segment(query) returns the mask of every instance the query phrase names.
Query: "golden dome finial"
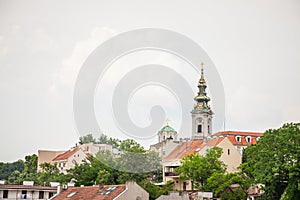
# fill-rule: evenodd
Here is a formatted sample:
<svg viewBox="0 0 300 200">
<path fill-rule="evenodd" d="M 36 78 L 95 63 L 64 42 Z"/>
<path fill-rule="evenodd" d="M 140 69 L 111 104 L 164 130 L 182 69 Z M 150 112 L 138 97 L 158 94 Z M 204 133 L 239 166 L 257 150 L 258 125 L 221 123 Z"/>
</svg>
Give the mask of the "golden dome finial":
<svg viewBox="0 0 300 200">
<path fill-rule="evenodd" d="M 168 117 L 165 121 L 167 126 L 169 125 L 170 119 Z"/>
</svg>

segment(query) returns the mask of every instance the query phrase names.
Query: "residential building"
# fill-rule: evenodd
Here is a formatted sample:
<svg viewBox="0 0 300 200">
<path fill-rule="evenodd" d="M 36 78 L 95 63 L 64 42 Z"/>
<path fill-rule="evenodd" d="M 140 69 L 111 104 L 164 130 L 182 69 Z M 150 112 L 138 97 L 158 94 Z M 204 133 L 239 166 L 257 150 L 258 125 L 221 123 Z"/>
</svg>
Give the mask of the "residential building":
<svg viewBox="0 0 300 200">
<path fill-rule="evenodd" d="M 104 185 L 92 186 L 74 187 L 70 187 L 53 197 L 51 200 L 87 200 L 85 199 L 92 200 L 130 200 L 128 199 L 137 200 L 147 200 L 149 199 L 149 195 L 144 189 L 134 182 L 127 182 L 126 184 L 118 185 Z"/>
<path fill-rule="evenodd" d="M 52 163 L 52 160 L 57 156 L 60 154 L 64 153 L 66 151 L 61 151 L 45 150 L 38 150 L 38 161 L 37 172 L 41 172 L 42 171 L 42 167 L 41 169 L 40 164 L 48 162 L 46 163 Z"/>
<path fill-rule="evenodd" d="M 33 182 L 29 181 L 25 181 L 24 180 L 23 185 L 2 184 L 0 184 L 0 199 L 17 200 L 22 199 L 43 200 L 47 200 L 54 196 L 57 192 L 57 186 L 53 187 L 47 186 L 39 186 L 33 185 Z"/>
<path fill-rule="evenodd" d="M 97 153 L 102 151 L 106 151 L 115 154 L 122 154 L 114 149 L 113 149 L 112 145 L 108 144 L 100 144 L 86 143 L 88 144 L 83 144 L 70 149 L 71 150 L 65 151 L 60 151 L 42 150 L 38 150 L 38 164 L 37 171 L 40 172 L 42 171 L 40 164 L 46 162 L 54 164 L 56 163 L 58 168 L 61 172 L 66 173 L 66 170 L 74 167 L 76 163 L 80 164 L 89 156 L 96 156 Z"/>
<path fill-rule="evenodd" d="M 238 168 L 242 161 L 242 152 L 237 149 L 244 148 L 257 142 L 254 136 L 261 137 L 262 133 L 241 132 L 237 132 L 238 136 L 243 135 L 242 138 L 244 138 L 241 143 L 237 143 L 235 139 L 236 138 L 233 131 L 228 131 L 230 134 L 230 136 L 226 135 L 225 132 L 220 133 L 220 134 L 206 140 L 196 140 L 181 142 L 171 153 L 167 155 L 163 161 L 163 180 L 165 183 L 169 181 L 174 181 L 174 189 L 181 190 L 192 190 L 191 182 L 187 181 L 179 180 L 179 176 L 175 172 L 175 168 L 181 165 L 181 159 L 185 156 L 193 153 L 197 153 L 204 156 L 207 150 L 213 147 L 218 147 L 222 149 L 222 154 L 219 160 L 225 163 L 227 167 L 226 173 L 237 172 Z M 252 135 L 252 141 L 243 140 L 246 138 Z"/>
<path fill-rule="evenodd" d="M 87 157 L 87 155 L 81 148 L 77 147 L 56 156 L 52 161 L 52 163 L 56 163 L 58 168 L 60 172 L 65 173 L 67 173 L 67 170 L 75 167 L 76 164 L 81 165 L 83 162 Z"/>
<path fill-rule="evenodd" d="M 243 150 L 244 149 L 252 144 L 256 144 L 259 139 L 263 136 L 263 133 L 255 132 L 251 132 L 233 131 L 222 131 L 224 132 L 219 132 L 214 134 L 215 137 L 227 137 L 230 141 L 235 147 L 237 151 L 241 154 L 242 154 Z"/>
<path fill-rule="evenodd" d="M 97 156 L 95 155 L 99 152 L 106 151 L 112 153 L 113 151 L 113 146 L 109 144 L 99 144 L 87 143 L 85 144 L 79 145 L 78 147 L 82 149 L 85 153 L 93 156 Z"/>
</svg>

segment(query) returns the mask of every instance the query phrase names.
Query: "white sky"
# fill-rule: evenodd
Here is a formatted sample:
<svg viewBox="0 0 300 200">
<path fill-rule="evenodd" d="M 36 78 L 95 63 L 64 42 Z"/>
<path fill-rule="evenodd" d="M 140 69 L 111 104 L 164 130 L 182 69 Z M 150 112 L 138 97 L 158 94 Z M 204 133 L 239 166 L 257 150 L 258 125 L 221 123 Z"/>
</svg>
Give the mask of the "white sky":
<svg viewBox="0 0 300 200">
<path fill-rule="evenodd" d="M 168 0 L 134 1 L 130 0 L 118 1 L 113 0 L 107 1 L 29 1 L 0 0 L 0 161 L 11 161 L 21 158 L 28 154 L 37 153 L 37 149 L 67 149 L 75 144 L 78 138 L 73 117 L 72 102 L 73 88 L 79 69 L 86 58 L 99 44 L 118 33 L 144 27 L 162 28 L 172 30 L 187 36 L 197 42 L 207 53 L 214 63 L 222 79 L 226 97 L 226 130 L 236 130 L 263 131 L 267 129 L 280 127 L 283 123 L 299 121 L 300 117 L 300 10 L 300 0 L 240 0 L 184 1 Z M 178 128 L 181 121 L 179 108 L 174 97 L 163 89 L 152 86 L 158 96 L 152 103 L 145 94 L 149 87 L 137 92 L 133 98 L 129 107 L 130 116 L 137 125 L 144 126 L 150 122 L 146 115 L 153 104 L 164 105 L 173 126 Z M 124 138 L 109 120 L 111 119 L 110 112 L 101 110 L 104 104 L 95 104 L 98 120 L 105 120 L 104 132 L 114 137 Z M 177 60 L 167 55 L 157 55 L 149 53 L 148 62 L 152 59 L 157 63 L 179 66 Z M 140 65 L 139 54 L 120 61 L 119 65 Z M 96 93 L 96 99 L 104 92 L 112 89 L 107 85 Z M 110 76 L 116 78 L 118 72 L 112 70 Z M 148 145 L 157 139 L 153 138 L 143 144 Z M 105 119 L 101 119 L 99 113 L 105 113 Z M 191 77 L 191 83 L 196 78 Z M 107 83 L 110 83 L 108 74 Z M 164 101 L 167 97 L 170 101 Z"/>
</svg>

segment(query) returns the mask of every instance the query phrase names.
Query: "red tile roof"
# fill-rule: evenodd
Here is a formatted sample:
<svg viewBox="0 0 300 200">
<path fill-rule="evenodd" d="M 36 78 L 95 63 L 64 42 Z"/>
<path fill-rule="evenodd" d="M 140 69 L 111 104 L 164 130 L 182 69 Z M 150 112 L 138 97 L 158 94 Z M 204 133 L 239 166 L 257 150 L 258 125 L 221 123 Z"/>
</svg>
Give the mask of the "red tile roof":
<svg viewBox="0 0 300 200">
<path fill-rule="evenodd" d="M 75 187 L 70 187 L 53 198 L 53 200 L 111 200 L 113 199 L 122 193 L 126 189 L 126 185 L 125 184 L 123 185 L 115 185 L 116 188 L 112 190 L 106 194 L 106 191 L 110 188 L 114 186 L 110 185 L 106 185 L 101 189 L 99 189 L 99 186 L 95 186 Z M 70 197 L 67 196 L 73 193 L 75 194 Z"/>
<path fill-rule="evenodd" d="M 207 140 L 204 144 L 203 141 L 204 140 L 196 140 L 185 142 L 184 142 L 179 146 L 174 149 L 165 159 L 166 160 L 177 158 L 181 159 L 182 158 L 186 155 L 187 155 L 198 152 L 205 147 L 210 147 L 217 146 L 220 142 L 224 140 L 223 136 L 222 138 L 216 138 Z"/>
<path fill-rule="evenodd" d="M 255 132 L 251 132 L 231 131 L 226 131 L 222 132 L 219 132 L 212 135 L 218 137 L 216 138 L 208 139 L 205 144 L 204 142 L 203 144 L 203 140 L 197 140 L 185 142 L 182 143 L 173 150 L 165 159 L 166 160 L 174 159 L 177 158 L 181 159 L 182 158 L 186 155 L 198 152 L 205 147 L 212 147 L 216 146 L 227 137 L 232 144 L 235 145 L 247 146 L 252 144 L 256 144 L 257 140 L 257 138 L 263 136 L 263 133 Z M 237 136 L 241 136 L 241 142 L 237 142 L 235 137 Z M 247 143 L 246 139 L 247 135 L 251 137 L 251 141 Z"/>
<path fill-rule="evenodd" d="M 248 142 L 247 143 L 246 138 L 245 136 L 241 136 L 241 140 L 239 143 L 236 139 L 236 136 L 227 136 L 227 137 L 232 144 L 235 145 L 248 146 L 252 144 L 256 144 L 257 140 L 256 138 L 252 137 L 250 142 Z"/>
<path fill-rule="evenodd" d="M 229 135 L 233 135 L 246 136 L 259 137 L 263 136 L 263 133 L 259 132 L 250 132 L 234 131 L 225 131 L 221 132 L 218 132 L 213 135 L 221 135 L 225 136 Z"/>
<path fill-rule="evenodd" d="M 88 157 L 89 157 L 93 156 L 89 153 L 86 153 L 87 158 Z"/>
<path fill-rule="evenodd" d="M 193 151 L 193 152 L 198 148 L 200 147 L 203 141 L 201 140 L 193 140 L 195 141 L 191 141 L 183 142 L 176 147 L 165 159 L 166 160 L 172 159 L 175 158 L 181 158 L 185 156 L 186 155 L 190 154 L 191 151 Z M 194 151 L 192 150 L 193 148 L 194 150 Z"/>
<path fill-rule="evenodd" d="M 28 190 L 26 189 L 35 190 L 43 190 L 41 191 L 49 190 L 56 191 L 57 187 L 44 186 L 28 185 L 22 185 L 6 184 L 0 184 L 0 189 L 19 189 Z"/>
<path fill-rule="evenodd" d="M 79 150 L 79 148 L 74 148 L 76 149 L 72 149 L 56 156 L 53 160 L 54 161 L 62 160 L 66 160 L 67 159 Z"/>
<path fill-rule="evenodd" d="M 257 140 L 257 138 L 263 136 L 263 133 L 255 132 L 250 132 L 232 131 L 226 131 L 222 132 L 219 132 L 213 135 L 217 136 L 221 136 L 220 135 L 228 138 L 230 142 L 234 145 L 248 146 L 252 144 L 256 144 Z M 246 137 L 249 136 L 251 137 L 251 141 L 249 142 L 247 142 Z M 237 141 L 236 136 L 240 136 L 241 138 L 240 142 Z"/>
</svg>

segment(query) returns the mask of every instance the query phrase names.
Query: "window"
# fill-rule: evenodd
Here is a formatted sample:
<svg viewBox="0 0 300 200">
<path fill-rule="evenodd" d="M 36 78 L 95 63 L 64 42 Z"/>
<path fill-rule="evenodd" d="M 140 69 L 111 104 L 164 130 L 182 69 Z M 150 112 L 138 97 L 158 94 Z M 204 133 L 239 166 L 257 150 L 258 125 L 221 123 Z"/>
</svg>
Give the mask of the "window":
<svg viewBox="0 0 300 200">
<path fill-rule="evenodd" d="M 246 140 L 249 144 L 251 141 L 251 136 L 247 136 L 246 139 Z"/>
<path fill-rule="evenodd" d="M 230 149 L 228 149 L 228 155 L 230 155 Z"/>
<path fill-rule="evenodd" d="M 210 126 L 208 124 L 208 132 L 210 135 Z"/>
<path fill-rule="evenodd" d="M 8 190 L 3 190 L 3 198 L 8 198 Z"/>
<path fill-rule="evenodd" d="M 26 190 L 22 190 L 21 199 L 26 199 L 27 197 L 27 191 Z"/>
<path fill-rule="evenodd" d="M 48 197 L 49 199 L 53 196 L 53 192 L 49 192 L 49 196 Z"/>
<path fill-rule="evenodd" d="M 44 191 L 39 191 L 39 199 L 44 199 Z"/>
<path fill-rule="evenodd" d="M 198 124 L 197 131 L 198 133 L 202 133 L 202 125 L 200 124 Z"/>
<path fill-rule="evenodd" d="M 241 142 L 241 136 L 236 136 L 236 140 L 237 142 Z"/>
</svg>

